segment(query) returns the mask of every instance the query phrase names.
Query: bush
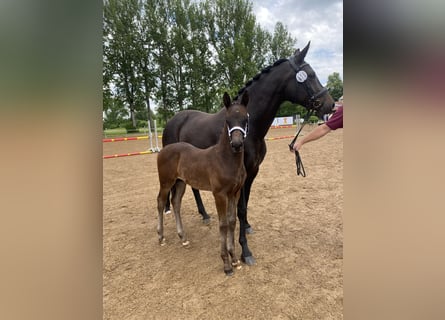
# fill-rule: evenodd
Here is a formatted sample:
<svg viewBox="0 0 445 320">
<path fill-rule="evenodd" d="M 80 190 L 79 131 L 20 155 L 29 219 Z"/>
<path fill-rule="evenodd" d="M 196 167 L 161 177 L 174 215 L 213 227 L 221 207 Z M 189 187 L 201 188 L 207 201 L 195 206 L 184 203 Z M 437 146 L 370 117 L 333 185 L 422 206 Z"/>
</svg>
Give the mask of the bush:
<svg viewBox="0 0 445 320">
<path fill-rule="evenodd" d="M 137 127 L 140 128 L 144 128 L 148 127 L 148 121 L 146 120 L 137 120 Z"/>
<path fill-rule="evenodd" d="M 138 129 L 134 127 L 131 120 L 127 120 L 129 121 L 124 122 L 122 127 L 124 127 L 126 129 L 127 133 L 133 133 L 138 132 Z"/>
<path fill-rule="evenodd" d="M 311 117 L 310 115 L 309 122 L 310 123 L 316 123 L 320 120 L 319 119 L 317 116 L 313 115 Z"/>
<path fill-rule="evenodd" d="M 103 122 L 103 130 L 110 129 L 120 128 L 119 127 L 119 123 L 113 121 L 107 120 L 109 119 L 104 119 Z"/>
</svg>

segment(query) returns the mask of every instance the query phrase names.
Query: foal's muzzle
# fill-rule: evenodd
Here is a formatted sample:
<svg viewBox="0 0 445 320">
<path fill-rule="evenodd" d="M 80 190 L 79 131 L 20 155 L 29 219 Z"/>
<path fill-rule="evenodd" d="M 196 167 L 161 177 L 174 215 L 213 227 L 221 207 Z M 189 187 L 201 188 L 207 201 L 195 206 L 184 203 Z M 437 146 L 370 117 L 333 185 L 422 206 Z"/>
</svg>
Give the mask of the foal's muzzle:
<svg viewBox="0 0 445 320">
<path fill-rule="evenodd" d="M 231 146 L 234 153 L 238 153 L 242 151 L 243 149 L 243 142 L 242 140 L 238 141 L 233 141 L 232 139 L 231 144 Z"/>
<path fill-rule="evenodd" d="M 245 129 L 241 128 L 243 127 L 235 126 L 236 127 L 228 128 L 228 133 L 230 144 L 231 146 L 233 151 L 237 153 L 242 151 L 243 147 L 244 143 L 243 145 L 244 140 L 247 135 L 247 125 Z M 237 130 L 242 134 L 237 135 L 236 137 L 232 137 L 232 133 L 236 130 Z"/>
</svg>

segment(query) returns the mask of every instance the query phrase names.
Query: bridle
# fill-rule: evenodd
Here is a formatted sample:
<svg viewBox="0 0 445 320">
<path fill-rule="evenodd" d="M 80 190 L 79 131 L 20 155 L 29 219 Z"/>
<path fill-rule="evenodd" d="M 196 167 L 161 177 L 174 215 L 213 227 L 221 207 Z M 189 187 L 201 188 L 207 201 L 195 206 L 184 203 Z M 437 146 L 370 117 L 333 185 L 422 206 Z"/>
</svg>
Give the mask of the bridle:
<svg viewBox="0 0 445 320">
<path fill-rule="evenodd" d="M 296 81 L 304 86 L 307 93 L 310 97 L 309 102 L 310 103 L 309 110 L 316 109 L 320 108 L 321 104 L 319 98 L 328 92 L 328 88 L 324 87 L 318 92 L 314 92 L 310 86 L 306 83 L 307 77 L 307 73 L 302 69 L 306 66 L 310 64 L 304 62 L 299 66 L 295 63 L 294 55 L 288 59 L 289 63 L 296 73 Z"/>
<path fill-rule="evenodd" d="M 295 142 L 303 127 L 308 121 L 310 117 L 314 111 L 320 108 L 321 104 L 319 98 L 328 92 L 328 88 L 324 87 L 319 91 L 315 92 L 307 83 L 307 73 L 302 69 L 309 64 L 304 61 L 299 67 L 295 62 L 294 56 L 288 59 L 291 66 L 296 73 L 296 81 L 304 86 L 307 93 L 310 97 L 309 102 L 309 106 L 308 111 L 302 125 L 294 137 L 289 145 L 289 149 L 292 150 Z M 295 150 L 295 154 L 297 171 L 297 175 L 306 176 L 303 164 L 298 150 Z"/>
<path fill-rule="evenodd" d="M 302 161 L 298 150 L 294 150 L 295 152 L 296 163 L 297 171 L 297 175 L 301 175 L 301 176 L 305 177 L 306 175 Z M 311 109 L 307 114 L 300 128 L 294 137 L 289 145 L 288 145 L 290 150 L 293 150 L 293 147 L 296 140 L 301 131 L 304 126 L 308 121 L 314 110 L 315 109 Z"/>
</svg>

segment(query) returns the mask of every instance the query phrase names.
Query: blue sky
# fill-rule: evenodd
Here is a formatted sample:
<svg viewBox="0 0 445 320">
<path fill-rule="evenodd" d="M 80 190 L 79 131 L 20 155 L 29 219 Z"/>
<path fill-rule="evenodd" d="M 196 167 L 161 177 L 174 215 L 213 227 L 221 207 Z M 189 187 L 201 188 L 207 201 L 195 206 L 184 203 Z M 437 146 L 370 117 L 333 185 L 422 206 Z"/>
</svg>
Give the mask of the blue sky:
<svg viewBox="0 0 445 320">
<path fill-rule="evenodd" d="M 319 78 L 322 84 L 326 84 L 328 76 L 334 72 L 338 72 L 343 81 L 343 2 L 335 0 L 253 0 L 253 10 L 258 23 L 264 28 L 273 33 L 276 22 L 280 21 L 284 24 L 293 37 L 297 39 L 296 48 L 303 48 L 311 40 L 311 45 L 305 60 L 312 66 Z"/>
</svg>

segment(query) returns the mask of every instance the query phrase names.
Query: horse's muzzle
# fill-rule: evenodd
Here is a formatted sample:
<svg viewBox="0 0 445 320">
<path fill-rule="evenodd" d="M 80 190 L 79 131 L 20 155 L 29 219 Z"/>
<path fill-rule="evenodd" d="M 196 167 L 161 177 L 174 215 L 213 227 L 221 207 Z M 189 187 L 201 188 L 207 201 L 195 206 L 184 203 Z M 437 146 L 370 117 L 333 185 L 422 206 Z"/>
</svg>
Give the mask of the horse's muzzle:
<svg viewBox="0 0 445 320">
<path fill-rule="evenodd" d="M 238 153 L 242 151 L 243 149 L 243 144 L 242 140 L 241 142 L 236 142 L 232 141 L 231 144 L 232 150 L 234 153 Z"/>
<path fill-rule="evenodd" d="M 247 132 L 240 127 L 235 127 L 230 130 L 229 131 L 229 139 L 232 150 L 234 153 L 238 153 L 242 151 L 244 146 L 244 140 Z"/>
</svg>

